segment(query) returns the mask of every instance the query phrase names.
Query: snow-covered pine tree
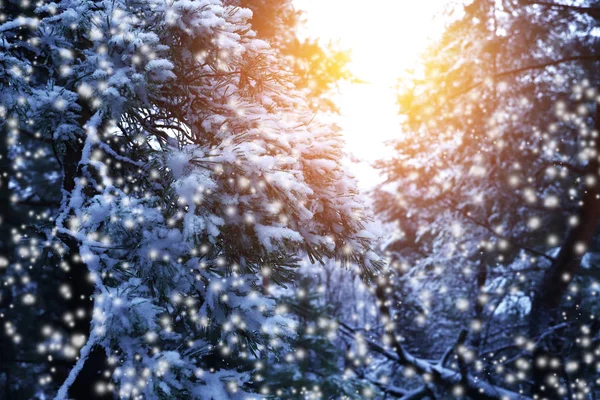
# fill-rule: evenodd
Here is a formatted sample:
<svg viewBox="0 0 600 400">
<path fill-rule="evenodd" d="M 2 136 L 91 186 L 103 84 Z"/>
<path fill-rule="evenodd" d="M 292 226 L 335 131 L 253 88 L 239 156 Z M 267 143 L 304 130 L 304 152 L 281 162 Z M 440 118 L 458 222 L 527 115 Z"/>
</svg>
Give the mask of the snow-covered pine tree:
<svg viewBox="0 0 600 400">
<path fill-rule="evenodd" d="M 338 133 L 315 119 L 267 43 L 256 38 L 249 25 L 250 10 L 226 5 L 219 0 L 141 1 L 65 1 L 36 4 L 31 16 L 10 12 L 0 26 L 3 112 L 2 128 L 12 148 L 9 156 L 14 166 L 52 160 L 46 177 L 60 178 L 60 204 L 35 214 L 28 236 L 20 236 L 18 225 L 12 238 L 18 242 L 17 258 L 7 258 L 6 275 L 28 276 L 27 280 L 8 280 L 13 294 L 28 289 L 23 302 L 32 306 L 43 281 L 32 281 L 34 267 L 61 268 L 74 284 L 54 288 L 86 301 L 85 278 L 92 282 L 93 315 L 84 317 L 86 308 L 73 310 L 63 316 L 69 328 L 87 319 L 90 330 L 71 337 L 63 326 L 46 326 L 37 350 L 52 361 L 78 358 L 63 382 L 53 381 L 51 370 L 36 383 L 34 396 L 50 395 L 60 385 L 56 398 L 64 400 L 96 348 L 106 353 L 109 370 L 101 382 L 84 382 L 99 392 L 114 391 L 121 397 L 152 398 L 242 398 L 270 391 L 260 384 L 260 354 L 281 351 L 295 334 L 293 321 L 280 314 L 270 293 L 270 286 L 292 280 L 300 254 L 319 260 L 329 256 L 358 265 L 367 279 L 379 266 L 363 224 L 368 216 L 357 197 L 355 183 L 340 163 L 343 143 Z M 14 202 L 45 189 L 36 167 L 15 174 L 32 178 L 14 183 Z M 38 145 L 34 152 L 26 148 L 29 137 Z M 14 337 L 22 327 L 14 326 L 10 333 Z M 5 320 L 18 317 L 7 312 Z"/>
</svg>

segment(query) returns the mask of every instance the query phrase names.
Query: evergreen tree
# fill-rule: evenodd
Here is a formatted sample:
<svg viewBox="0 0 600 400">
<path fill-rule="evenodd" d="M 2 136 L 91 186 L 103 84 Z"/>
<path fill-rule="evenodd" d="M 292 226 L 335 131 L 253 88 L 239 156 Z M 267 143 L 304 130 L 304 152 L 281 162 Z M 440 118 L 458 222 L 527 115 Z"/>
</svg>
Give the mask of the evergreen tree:
<svg viewBox="0 0 600 400">
<path fill-rule="evenodd" d="M 316 120 L 300 94 L 293 86 L 278 53 L 250 29 L 251 11 L 214 0 L 180 1 L 63 1 L 55 3 L 13 5 L 1 26 L 1 93 L 4 102 L 2 128 L 7 149 L 2 155 L 3 167 L 17 169 L 3 175 L 3 197 L 10 189 L 12 204 L 3 208 L 3 232 L 10 231 L 12 236 L 3 240 L 2 271 L 6 288 L 2 313 L 6 333 L 17 346 L 3 363 L 5 389 L 8 396 L 43 397 L 55 394 L 57 399 L 87 397 L 86 390 L 137 398 L 199 398 L 208 399 L 256 397 L 269 388 L 258 387 L 262 356 L 288 351 L 295 338 L 295 321 L 280 313 L 270 288 L 291 281 L 302 254 L 319 261 L 330 256 L 358 266 L 367 280 L 381 264 L 370 248 L 371 237 L 363 227 L 368 215 L 358 198 L 355 183 L 340 163 L 343 143 L 339 134 Z M 35 363 L 39 380 L 25 374 L 29 362 Z M 57 290 L 65 301 L 53 309 L 52 292 Z M 32 209 L 30 213 L 14 222 L 14 212 Z M 19 208 L 22 202 L 36 202 L 36 208 Z M 24 17 L 23 8 L 34 7 L 30 17 Z M 22 360 L 22 354 L 34 355 L 32 360 Z M 7 371 L 20 376 L 15 381 Z"/>
</svg>

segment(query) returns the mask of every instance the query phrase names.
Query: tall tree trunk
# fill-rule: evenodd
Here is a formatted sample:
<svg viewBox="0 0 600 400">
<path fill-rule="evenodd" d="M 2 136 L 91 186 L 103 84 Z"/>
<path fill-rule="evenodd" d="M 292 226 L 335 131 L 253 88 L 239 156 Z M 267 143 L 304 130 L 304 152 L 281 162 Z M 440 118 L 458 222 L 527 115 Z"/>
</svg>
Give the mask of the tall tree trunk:
<svg viewBox="0 0 600 400">
<path fill-rule="evenodd" d="M 5 123 L 0 132 L 0 256 L 11 261 L 14 248 L 11 242 L 11 226 L 19 221 L 12 209 L 10 200 L 9 181 L 11 173 L 11 168 L 8 150 L 8 130 Z M 0 373 L 5 374 L 3 393 L 7 400 L 11 398 L 11 385 L 9 360 L 15 359 L 14 344 L 7 335 L 2 334 L 0 337 L 0 353 L 6 362 L 0 365 Z M 9 287 L 0 291 L 0 312 L 6 311 L 12 302 L 12 293 Z M 0 272 L 6 271 L 6 268 L 0 268 Z"/>
<path fill-rule="evenodd" d="M 468 339 L 468 343 L 479 352 L 481 344 L 481 331 L 483 322 L 484 304 L 479 300 L 484 291 L 487 278 L 487 266 L 484 260 L 481 260 L 479 266 L 477 273 L 476 294 L 473 316 L 477 326 L 473 327 L 470 331 Z"/>
</svg>

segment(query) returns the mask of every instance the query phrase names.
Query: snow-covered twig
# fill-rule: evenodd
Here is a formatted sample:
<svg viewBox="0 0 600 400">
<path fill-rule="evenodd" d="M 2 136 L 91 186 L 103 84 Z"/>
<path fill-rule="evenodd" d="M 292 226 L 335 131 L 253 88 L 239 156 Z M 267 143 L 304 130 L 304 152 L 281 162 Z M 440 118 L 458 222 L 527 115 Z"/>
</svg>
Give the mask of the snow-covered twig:
<svg viewBox="0 0 600 400">
<path fill-rule="evenodd" d="M 387 350 L 381 345 L 363 336 L 362 340 L 374 351 L 393 361 L 402 365 L 411 367 L 421 374 L 428 374 L 434 378 L 434 382 L 438 382 L 444 386 L 460 385 L 464 381 L 467 385 L 465 389 L 468 395 L 474 398 L 493 400 L 526 400 L 531 398 L 488 383 L 468 373 L 464 380 L 458 371 L 446 368 L 415 357 L 402 348 L 397 349 L 398 353 L 402 354 L 402 359 L 398 355 Z M 340 322 L 342 335 L 353 336 L 354 332 L 350 327 L 342 322 Z"/>
<path fill-rule="evenodd" d="M 68 391 L 71 386 L 75 381 L 78 375 L 83 368 L 90 354 L 92 349 L 97 342 L 97 336 L 94 332 L 93 330 L 86 344 L 82 348 L 80 352 L 80 356 L 77 362 L 70 372 L 67 378 L 63 383 L 55 396 L 54 400 L 63 400 L 67 399 Z"/>
<path fill-rule="evenodd" d="M 145 164 L 141 163 L 143 162 L 135 161 L 127 157 L 120 155 L 107 144 L 102 142 L 98 142 L 97 145 L 99 147 L 105 151 L 117 160 L 131 164 L 135 166 L 141 167 Z"/>
</svg>

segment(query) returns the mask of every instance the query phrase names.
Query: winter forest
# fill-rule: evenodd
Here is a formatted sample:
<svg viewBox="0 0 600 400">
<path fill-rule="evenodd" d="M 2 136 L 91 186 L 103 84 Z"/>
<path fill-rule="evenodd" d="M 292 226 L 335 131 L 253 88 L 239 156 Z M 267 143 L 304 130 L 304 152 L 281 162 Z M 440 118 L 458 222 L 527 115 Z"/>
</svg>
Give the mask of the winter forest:
<svg viewBox="0 0 600 400">
<path fill-rule="evenodd" d="M 371 399 L 600 400 L 600 0 L 0 0 L 0 400 L 184 399 Z"/>
</svg>

